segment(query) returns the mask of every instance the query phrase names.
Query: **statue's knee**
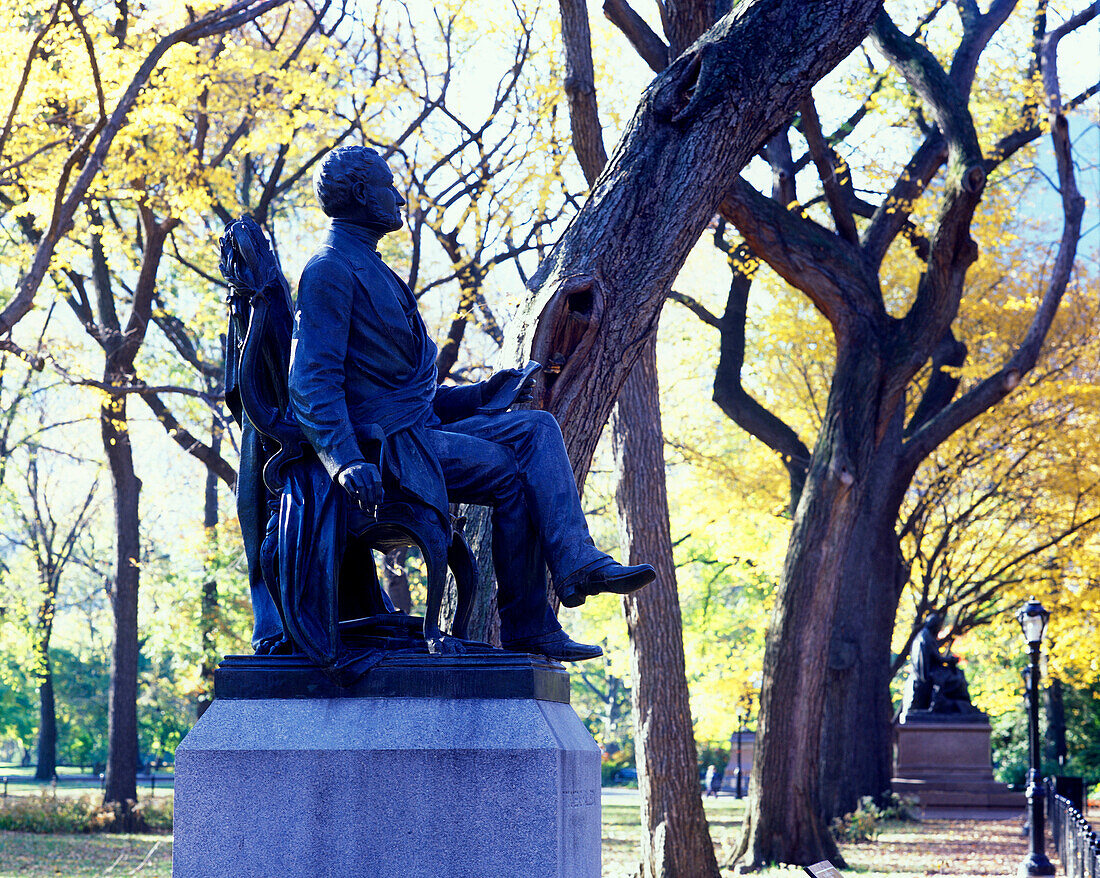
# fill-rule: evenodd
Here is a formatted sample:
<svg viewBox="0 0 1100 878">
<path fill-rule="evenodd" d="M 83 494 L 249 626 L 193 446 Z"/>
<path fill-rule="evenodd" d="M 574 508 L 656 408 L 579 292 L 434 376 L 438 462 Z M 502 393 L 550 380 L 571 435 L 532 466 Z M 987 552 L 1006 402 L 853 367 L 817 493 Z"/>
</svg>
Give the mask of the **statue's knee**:
<svg viewBox="0 0 1100 878">
<path fill-rule="evenodd" d="M 530 432 L 547 435 L 561 435 L 560 425 L 551 413 L 541 410 L 524 410 L 518 413 L 522 418 L 524 425 Z"/>
</svg>

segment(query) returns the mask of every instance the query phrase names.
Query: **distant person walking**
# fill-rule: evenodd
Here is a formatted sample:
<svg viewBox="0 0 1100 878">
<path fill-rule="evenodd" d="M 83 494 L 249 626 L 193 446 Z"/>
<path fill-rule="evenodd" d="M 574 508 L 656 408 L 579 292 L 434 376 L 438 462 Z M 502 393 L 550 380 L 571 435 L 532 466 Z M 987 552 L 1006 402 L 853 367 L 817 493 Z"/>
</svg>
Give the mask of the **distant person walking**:
<svg viewBox="0 0 1100 878">
<path fill-rule="evenodd" d="M 708 768 L 705 777 L 705 794 L 711 796 L 717 797 L 722 784 L 723 775 L 718 770 L 716 764 L 711 764 Z"/>
</svg>

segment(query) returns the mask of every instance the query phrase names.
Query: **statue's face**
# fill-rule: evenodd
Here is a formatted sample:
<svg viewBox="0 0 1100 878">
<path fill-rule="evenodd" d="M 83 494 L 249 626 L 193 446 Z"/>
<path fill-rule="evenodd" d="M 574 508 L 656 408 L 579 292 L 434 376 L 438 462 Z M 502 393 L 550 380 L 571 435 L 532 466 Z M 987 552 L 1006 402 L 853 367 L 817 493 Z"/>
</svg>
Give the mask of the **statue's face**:
<svg viewBox="0 0 1100 878">
<path fill-rule="evenodd" d="M 393 175 L 381 157 L 374 155 L 368 155 L 365 160 L 370 172 L 367 176 L 367 182 L 359 182 L 354 185 L 353 191 L 357 208 L 351 218 L 382 234 L 400 229 L 403 224 L 401 209 L 406 202 L 394 185 Z"/>
</svg>

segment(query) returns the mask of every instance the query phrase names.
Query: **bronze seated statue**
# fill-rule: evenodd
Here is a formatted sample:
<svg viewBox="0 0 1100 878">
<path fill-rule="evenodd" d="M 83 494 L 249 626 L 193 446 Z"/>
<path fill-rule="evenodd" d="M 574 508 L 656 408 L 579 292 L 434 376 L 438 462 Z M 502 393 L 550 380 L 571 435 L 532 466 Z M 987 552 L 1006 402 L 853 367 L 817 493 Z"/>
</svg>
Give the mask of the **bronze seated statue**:
<svg viewBox="0 0 1100 878">
<path fill-rule="evenodd" d="M 436 655 L 490 649 L 465 638 L 477 579 L 477 564 L 450 510 L 455 503 L 472 503 L 492 508 L 492 550 L 503 649 L 569 662 L 599 656 L 602 649 L 570 640 L 547 601 L 547 569 L 561 604 L 577 607 L 593 594 L 633 592 L 655 578 L 650 565 L 623 566 L 593 546 L 558 424 L 546 411 L 510 409 L 532 398 L 533 370 L 500 369 L 483 382 L 458 387 L 437 383 L 436 352 L 411 291 L 377 254 L 378 238 L 403 226 L 400 210 L 404 203 L 381 156 L 364 147 L 340 147 L 321 160 L 314 182 L 320 206 L 331 219 L 328 235 L 302 273 L 296 302 L 261 228 L 247 217 L 230 224 L 222 241 L 221 270 L 230 286 L 226 400 L 242 431 L 238 508 L 249 566 L 255 621 L 253 643 L 258 654 L 301 653 L 340 678 L 354 678 L 392 648 L 418 649 Z M 371 551 L 417 546 L 427 566 L 427 607 L 422 620 L 396 611 L 378 582 Z M 449 635 L 441 632 L 440 619 L 448 566 L 455 576 L 457 601 Z"/>
<path fill-rule="evenodd" d="M 901 719 L 904 723 L 915 719 L 980 718 L 985 717 L 971 702 L 965 674 L 958 666 L 959 660 L 956 655 L 940 653 L 938 637 L 944 619 L 937 612 L 927 616 L 911 648 L 910 674 L 907 683 Z"/>
</svg>

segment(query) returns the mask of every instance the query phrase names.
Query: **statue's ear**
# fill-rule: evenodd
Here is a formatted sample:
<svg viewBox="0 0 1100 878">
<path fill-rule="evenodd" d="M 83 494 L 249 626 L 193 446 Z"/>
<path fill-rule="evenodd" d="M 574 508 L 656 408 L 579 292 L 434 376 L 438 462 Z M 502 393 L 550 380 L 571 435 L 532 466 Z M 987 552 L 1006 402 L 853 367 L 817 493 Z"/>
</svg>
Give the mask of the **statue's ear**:
<svg viewBox="0 0 1100 878">
<path fill-rule="evenodd" d="M 352 187 L 352 192 L 356 203 L 361 205 L 369 203 L 368 197 L 369 189 L 365 181 L 359 180 L 354 183 Z"/>
</svg>

